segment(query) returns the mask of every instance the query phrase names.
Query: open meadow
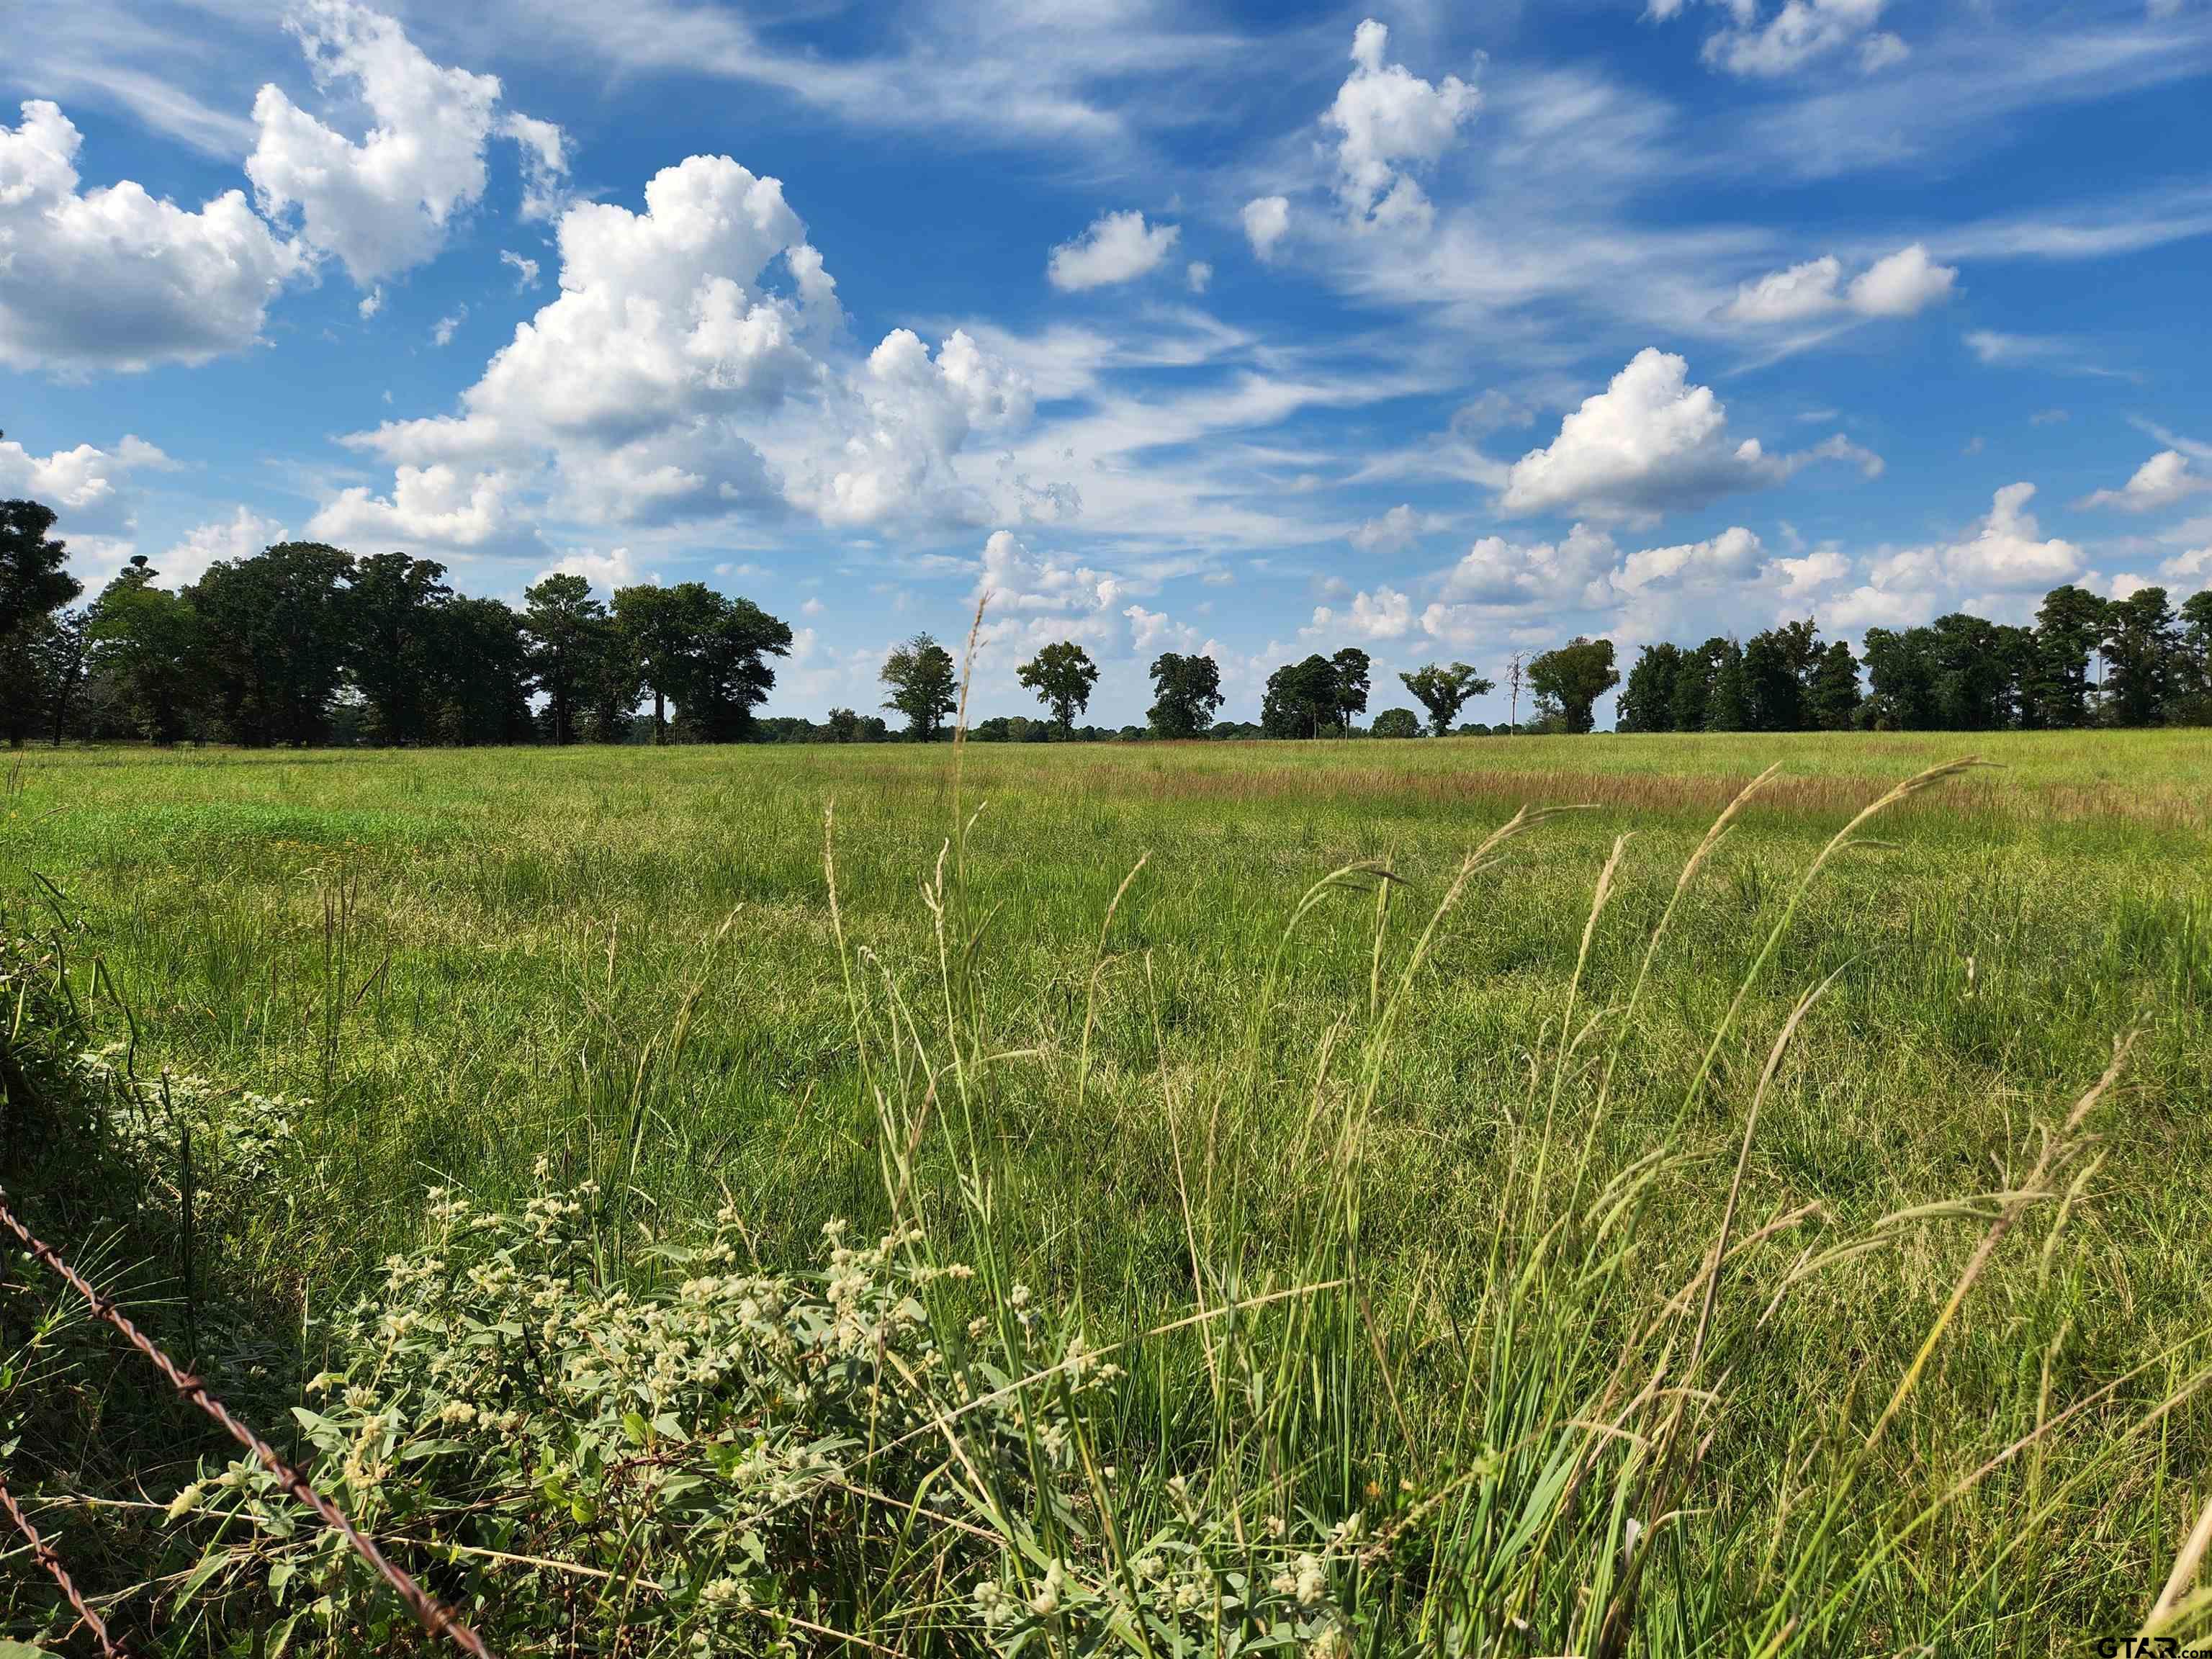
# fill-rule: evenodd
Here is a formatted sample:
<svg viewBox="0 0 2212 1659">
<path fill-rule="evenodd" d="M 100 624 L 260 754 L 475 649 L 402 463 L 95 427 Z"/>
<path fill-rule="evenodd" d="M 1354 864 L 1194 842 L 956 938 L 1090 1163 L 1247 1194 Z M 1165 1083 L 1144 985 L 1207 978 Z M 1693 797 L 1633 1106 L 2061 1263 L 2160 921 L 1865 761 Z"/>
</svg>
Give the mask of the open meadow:
<svg viewBox="0 0 2212 1659">
<path fill-rule="evenodd" d="M 15 938 L 10 1003 L 48 1013 L 44 1073 L 125 1127 L 133 1212 L 89 1182 L 55 1185 L 46 1236 L 134 1285 L 163 1333 L 503 1652 L 1028 1651 L 1592 1654 L 2049 1653 L 2139 1630 L 2212 1633 L 2196 1578 L 2212 1457 L 2212 746 L 2196 732 L 1535 738 L 1285 744 L 552 749 L 477 752 L 30 750 L 6 763 L 0 931 Z M 431 1650 L 362 1571 L 249 1478 L 208 1485 L 228 1456 L 107 1377 L 128 1361 L 79 1322 L 33 1340 L 28 1282 L 13 1288 L 0 1439 L 118 1625 L 152 1652 Z M 17 1552 L 1 1637 L 68 1628 Z M 1996 764 L 1922 782 L 1829 850 L 1861 808 L 1964 755 Z"/>
</svg>

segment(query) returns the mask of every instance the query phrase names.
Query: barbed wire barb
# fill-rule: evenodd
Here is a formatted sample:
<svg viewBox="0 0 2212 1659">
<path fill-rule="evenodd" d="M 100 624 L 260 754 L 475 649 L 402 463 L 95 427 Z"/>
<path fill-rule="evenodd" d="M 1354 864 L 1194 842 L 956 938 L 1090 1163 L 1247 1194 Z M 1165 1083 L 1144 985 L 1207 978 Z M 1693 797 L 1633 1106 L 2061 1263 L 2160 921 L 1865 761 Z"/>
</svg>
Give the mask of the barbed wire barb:
<svg viewBox="0 0 2212 1659">
<path fill-rule="evenodd" d="M 3 1480 L 0 1480 L 0 1506 L 29 1544 L 34 1561 L 52 1578 L 82 1625 L 98 1643 L 104 1659 L 128 1659 L 127 1652 L 113 1639 L 102 1620 L 87 1603 L 55 1550 L 46 1542 L 9 1492 Z"/>
<path fill-rule="evenodd" d="M 217 1423 L 232 1438 L 252 1453 L 292 1498 L 309 1507 L 392 1588 L 427 1632 L 445 1637 L 474 1659 L 495 1659 L 490 1650 L 469 1625 L 384 1555 L 378 1547 L 253 1431 L 238 1421 L 196 1376 L 186 1371 L 142 1332 L 118 1308 L 49 1246 L 31 1233 L 10 1206 L 4 1189 L 0 1189 L 0 1221 L 40 1263 L 59 1276 L 88 1303 L 94 1312 L 149 1359 L 179 1394 Z M 7 1508 L 28 1534 L 28 1523 L 10 1500 Z M 73 1595 L 72 1601 L 88 1620 L 93 1617 Z M 94 1628 L 106 1645 L 105 1632 L 94 1620 Z M 48 1569 L 62 1577 L 56 1561 Z"/>
</svg>

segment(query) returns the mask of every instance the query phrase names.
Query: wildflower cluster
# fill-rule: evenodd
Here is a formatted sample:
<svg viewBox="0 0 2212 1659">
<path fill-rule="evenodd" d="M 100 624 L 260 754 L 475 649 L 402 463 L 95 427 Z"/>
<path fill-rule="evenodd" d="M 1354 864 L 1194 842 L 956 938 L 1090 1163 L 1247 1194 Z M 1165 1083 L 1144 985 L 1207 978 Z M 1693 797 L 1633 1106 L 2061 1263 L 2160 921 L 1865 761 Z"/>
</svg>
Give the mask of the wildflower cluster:
<svg viewBox="0 0 2212 1659">
<path fill-rule="evenodd" d="M 131 1068 L 125 1043 L 112 1042 L 79 1051 L 72 1059 L 76 1079 L 98 1113 L 97 1127 L 106 1149 L 126 1160 L 143 1179 L 144 1204 L 182 1214 L 185 1171 L 191 1171 L 193 1210 L 202 1224 L 216 1228 L 256 1210 L 278 1182 L 300 1176 L 299 1121 L 309 1102 L 282 1095 L 224 1090 L 198 1074 L 163 1070 L 150 1078 Z"/>
<path fill-rule="evenodd" d="M 860 1598 L 913 1575 L 957 1589 L 918 1618 L 983 1651 L 1130 1638 L 1141 1624 L 1163 1652 L 1211 1649 L 1223 1627 L 1326 1650 L 1344 1622 L 1334 1597 L 1352 1558 L 1352 1538 L 1316 1535 L 1308 1549 L 1271 1539 L 1258 1558 L 1193 1504 L 1125 1563 L 1097 1526 L 1086 1403 L 1120 1378 L 1119 1369 L 1015 1286 L 992 1310 L 965 1266 L 937 1263 L 911 1228 L 858 1243 L 833 1221 L 816 1272 L 778 1274 L 754 1266 L 734 1213 L 653 1249 L 645 1272 L 611 1273 L 600 1192 L 590 1184 L 542 1190 L 517 1214 L 483 1211 L 459 1192 L 434 1189 L 423 1246 L 386 1261 L 380 1285 L 327 1328 L 333 1360 L 295 1414 L 314 1455 L 308 1478 L 494 1634 L 519 1644 L 585 1613 L 628 1653 L 756 1652 L 795 1629 L 848 1627 Z M 179 1528 L 209 1526 L 232 1562 L 283 1563 L 268 1583 L 278 1598 L 313 1583 L 316 1613 L 336 1634 L 364 1629 L 388 1598 L 249 1465 L 231 1465 L 180 1492 L 170 1511 Z"/>
<path fill-rule="evenodd" d="M 1039 1574 L 1010 1553 L 1001 1575 L 979 1583 L 971 1597 L 975 1620 L 1000 1650 L 1122 1648 L 1179 1656 L 1267 1650 L 1298 1653 L 1317 1659 L 1348 1659 L 1355 1628 L 1353 1592 L 1366 1540 L 1358 1515 L 1328 1528 L 1300 1516 L 1295 1541 L 1291 1523 L 1276 1516 L 1256 1528 L 1203 1504 L 1182 1478 L 1172 1477 L 1165 1485 L 1176 1512 L 1121 1560 L 1049 1559 Z"/>
</svg>

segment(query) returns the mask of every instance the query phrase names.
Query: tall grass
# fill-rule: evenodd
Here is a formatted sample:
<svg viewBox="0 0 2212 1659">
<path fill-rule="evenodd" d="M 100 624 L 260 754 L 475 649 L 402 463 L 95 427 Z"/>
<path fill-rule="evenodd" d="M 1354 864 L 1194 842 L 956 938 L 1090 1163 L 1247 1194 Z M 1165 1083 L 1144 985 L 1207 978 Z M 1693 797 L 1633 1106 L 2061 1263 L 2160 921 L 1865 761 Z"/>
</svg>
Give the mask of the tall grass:
<svg viewBox="0 0 2212 1659">
<path fill-rule="evenodd" d="M 68 960 L 15 972 L 142 1036 L 78 1081 L 137 1100 L 171 1049 L 222 1083 L 169 1094 L 206 1121 L 217 1184 L 235 1083 L 304 1088 L 266 1175 L 209 1210 L 232 1285 L 293 1293 L 309 1315 L 297 1369 L 335 1374 L 301 1403 L 318 1473 L 512 1651 L 1035 1651 L 1591 1654 L 2034 1652 L 2138 1630 L 2206 1634 L 2203 1198 L 2183 1171 L 2203 1138 L 2202 880 L 2142 824 L 2108 860 L 2098 825 L 2076 855 L 2033 788 L 1935 761 L 1826 818 L 1748 769 L 1708 823 L 1601 809 L 1323 817 L 1307 847 L 1273 774 L 1192 819 L 1141 804 L 1158 844 L 1133 852 L 1085 817 L 1123 810 L 1125 776 L 1082 792 L 971 752 L 957 784 L 899 760 L 834 757 L 835 816 L 767 832 L 798 798 L 698 780 L 735 825 L 558 757 L 512 780 L 568 822 L 538 839 L 519 811 L 453 793 L 398 814 L 392 776 L 338 776 L 316 807 L 278 807 L 250 763 L 150 817 L 99 802 L 90 757 L 40 775 L 24 792 L 63 897 L 10 905 L 15 929 L 64 944 Z M 275 1498 L 176 1440 L 46 1498 L 106 1553 L 118 1614 L 179 1653 L 284 1635 L 295 1651 L 408 1650 L 408 1629 Z M 196 870 L 162 854 L 172 817 L 219 829 Z M 659 843 L 589 832 L 592 822 L 685 827 Z M 47 1607 L 11 1559 L 18 1631 Z M 70 1459 L 33 1434 L 28 1466 L 58 1474 Z M 139 1485 L 152 1511 L 82 1506 Z M 1313 799 L 1347 781 L 1297 756 Z M 125 1573 L 116 1527 L 155 1565 Z"/>
</svg>

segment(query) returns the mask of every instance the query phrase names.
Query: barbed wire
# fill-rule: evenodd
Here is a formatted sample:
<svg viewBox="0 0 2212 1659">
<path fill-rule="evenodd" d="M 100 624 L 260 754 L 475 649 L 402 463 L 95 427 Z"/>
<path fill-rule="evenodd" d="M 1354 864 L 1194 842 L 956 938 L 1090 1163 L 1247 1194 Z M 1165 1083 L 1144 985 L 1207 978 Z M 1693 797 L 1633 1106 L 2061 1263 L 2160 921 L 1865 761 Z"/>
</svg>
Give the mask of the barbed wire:
<svg viewBox="0 0 2212 1659">
<path fill-rule="evenodd" d="M 391 1585 L 427 1632 L 447 1638 L 474 1659 L 495 1659 L 490 1650 L 472 1628 L 391 1560 L 337 1508 L 247 1427 L 239 1422 L 195 1376 L 183 1370 L 108 1299 L 49 1246 L 32 1234 L 9 1206 L 4 1189 L 0 1189 L 0 1221 L 40 1262 L 58 1275 L 89 1303 L 93 1311 L 148 1358 L 180 1395 L 216 1421 L 233 1439 L 251 1452 L 291 1496 L 311 1509 Z M 7 1508 L 35 1541 L 27 1521 L 10 1501 Z M 57 1560 L 48 1569 L 67 1583 Z M 91 1613 L 72 1595 L 72 1603 L 90 1620 Z M 94 1626 L 105 1645 L 108 1640 L 95 1620 Z"/>
<path fill-rule="evenodd" d="M 127 1653 L 109 1633 L 103 1620 L 88 1606 L 56 1552 L 47 1544 L 7 1487 L 4 1480 L 0 1480 L 0 1506 L 28 1541 L 34 1559 L 55 1582 L 80 1620 L 97 1641 L 105 1659 L 127 1659 Z"/>
</svg>

